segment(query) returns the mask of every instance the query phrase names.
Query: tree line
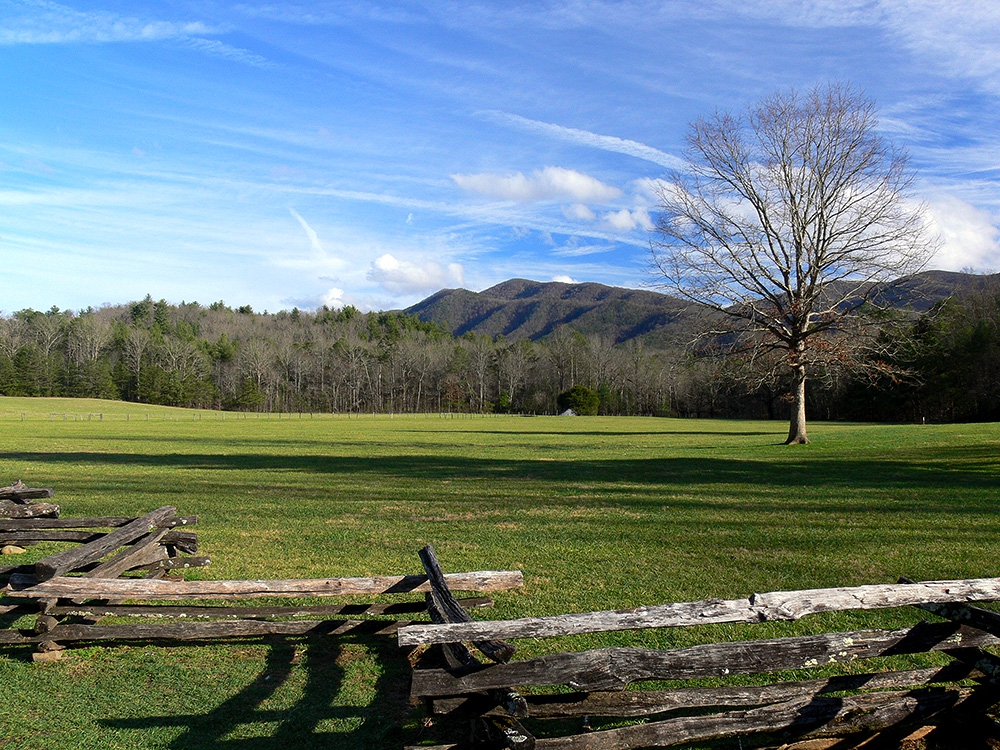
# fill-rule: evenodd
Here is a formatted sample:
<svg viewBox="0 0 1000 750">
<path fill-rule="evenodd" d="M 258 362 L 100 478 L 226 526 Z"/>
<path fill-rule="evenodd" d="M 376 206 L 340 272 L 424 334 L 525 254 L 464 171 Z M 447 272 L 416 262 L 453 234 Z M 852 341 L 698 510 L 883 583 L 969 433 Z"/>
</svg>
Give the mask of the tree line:
<svg viewBox="0 0 1000 750">
<path fill-rule="evenodd" d="M 578 385 L 596 392 L 601 414 L 787 418 L 791 410 L 782 376 L 758 377 L 740 356 L 714 356 L 710 347 L 677 346 L 653 351 L 635 339 L 620 344 L 603 335 L 585 336 L 565 326 L 539 341 L 496 339 L 472 333 L 457 337 L 438 326 L 400 312 L 363 313 L 352 307 L 256 314 L 248 305 L 234 309 L 221 302 L 170 304 L 147 297 L 139 302 L 78 312 L 26 309 L 0 318 L 0 394 L 12 396 L 60 396 L 117 399 L 140 403 L 245 411 L 362 413 L 471 412 L 559 413 L 559 395 Z M 879 380 L 830 367 L 815 375 L 808 406 L 814 418 L 904 421 L 1000 420 L 1000 289 L 944 300 L 925 314 L 886 326 L 881 335 L 893 339 L 894 366 L 865 370 L 892 374 Z"/>
</svg>

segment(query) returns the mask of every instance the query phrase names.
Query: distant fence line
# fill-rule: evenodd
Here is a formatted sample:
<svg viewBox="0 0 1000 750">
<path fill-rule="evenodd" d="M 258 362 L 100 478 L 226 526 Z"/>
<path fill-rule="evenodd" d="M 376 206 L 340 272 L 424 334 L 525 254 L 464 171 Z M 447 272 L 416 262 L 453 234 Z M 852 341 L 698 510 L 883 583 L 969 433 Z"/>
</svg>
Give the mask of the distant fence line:
<svg viewBox="0 0 1000 750">
<path fill-rule="evenodd" d="M 182 413 L 128 412 L 123 413 L 103 412 L 51 412 L 47 413 L 13 412 L 6 415 L 0 414 L 0 420 L 11 419 L 18 421 L 100 421 L 164 421 L 202 421 L 206 419 L 213 421 L 265 420 L 326 419 L 439 419 L 486 419 L 508 417 L 532 417 L 537 415 L 517 413 L 435 412 L 272 412 L 239 412 L 206 410 L 190 411 L 186 410 Z"/>
</svg>

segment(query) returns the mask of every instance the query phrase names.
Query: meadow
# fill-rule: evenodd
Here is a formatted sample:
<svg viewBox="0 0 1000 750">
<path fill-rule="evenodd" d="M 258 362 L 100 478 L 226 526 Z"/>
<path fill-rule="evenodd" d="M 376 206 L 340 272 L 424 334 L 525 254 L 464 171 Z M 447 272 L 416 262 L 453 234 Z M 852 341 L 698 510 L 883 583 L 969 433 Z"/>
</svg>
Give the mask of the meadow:
<svg viewBox="0 0 1000 750">
<path fill-rule="evenodd" d="M 167 503 L 201 519 L 195 530 L 212 566 L 188 573 L 189 578 L 280 578 L 415 573 L 421 570 L 416 550 L 432 543 L 445 570 L 521 569 L 526 576 L 524 589 L 495 595 L 496 606 L 473 616 L 501 618 L 618 608 L 782 589 L 893 582 L 900 576 L 935 579 L 1000 575 L 1000 424 L 928 425 L 811 424 L 809 446 L 784 447 L 785 423 L 638 418 L 409 415 L 237 415 L 102 401 L 0 398 L 0 482 L 53 487 L 64 516 L 140 514 Z M 420 715 L 406 701 L 408 665 L 391 641 L 357 638 L 338 641 L 285 640 L 190 646 L 128 645 L 75 649 L 62 661 L 36 666 L 25 648 L 0 648 L 0 748 L 285 748 L 394 748 L 426 738 Z M 671 646 L 712 639 L 809 632 L 861 623 L 895 624 L 920 619 L 914 611 L 864 615 L 846 614 L 764 626 L 719 626 L 684 632 L 647 631 L 519 644 L 519 655 L 611 644 Z M 31 548 L 16 561 L 29 561 L 60 548 L 51 543 Z"/>
</svg>

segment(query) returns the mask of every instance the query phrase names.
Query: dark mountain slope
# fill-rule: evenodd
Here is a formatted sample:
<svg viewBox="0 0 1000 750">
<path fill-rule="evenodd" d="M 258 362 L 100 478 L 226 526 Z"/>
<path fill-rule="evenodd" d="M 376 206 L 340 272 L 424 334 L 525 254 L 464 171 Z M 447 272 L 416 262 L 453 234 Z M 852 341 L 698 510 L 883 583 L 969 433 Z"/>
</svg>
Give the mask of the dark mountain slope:
<svg viewBox="0 0 1000 750">
<path fill-rule="evenodd" d="M 663 345 L 662 338 L 687 330 L 694 321 L 695 311 L 688 303 L 652 291 L 625 289 L 594 283 L 570 284 L 559 282 L 544 283 L 514 278 L 478 293 L 460 289 L 443 290 L 405 311 L 423 320 L 435 322 L 458 335 L 471 331 L 493 337 L 502 335 L 510 339 L 542 339 L 560 326 L 567 325 L 584 334 L 603 334 L 618 342 L 640 337 L 651 338 L 650 345 Z"/>
<path fill-rule="evenodd" d="M 426 321 L 436 323 L 457 335 L 473 332 L 494 337 L 502 335 L 510 339 L 542 339 L 564 324 L 585 335 L 604 335 L 619 343 L 636 339 L 653 348 L 661 348 L 690 339 L 702 319 L 698 308 L 684 301 L 654 291 L 619 288 L 596 283 L 540 282 L 522 279 L 511 279 L 478 293 L 462 289 L 444 289 L 404 311 Z M 981 291 L 1000 284 L 1000 275 L 987 276 L 943 271 L 929 271 L 900 280 L 886 289 L 881 298 L 890 306 L 924 312 L 937 301 L 953 294 Z"/>
</svg>

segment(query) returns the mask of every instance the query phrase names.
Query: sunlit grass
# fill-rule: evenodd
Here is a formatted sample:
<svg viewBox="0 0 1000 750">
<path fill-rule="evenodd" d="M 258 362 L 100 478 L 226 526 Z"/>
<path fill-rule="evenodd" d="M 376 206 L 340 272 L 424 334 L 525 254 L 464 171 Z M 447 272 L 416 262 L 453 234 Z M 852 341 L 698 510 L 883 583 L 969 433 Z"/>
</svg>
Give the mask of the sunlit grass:
<svg viewBox="0 0 1000 750">
<path fill-rule="evenodd" d="M 1000 425 L 810 425 L 811 445 L 786 448 L 783 423 L 620 418 L 559 418 L 411 416 L 236 415 L 97 401 L 0 398 L 0 481 L 54 487 L 64 516 L 138 514 L 166 504 L 200 517 L 199 540 L 214 564 L 190 575 L 215 578 L 283 578 L 420 572 L 416 550 L 430 542 L 447 571 L 522 568 L 526 579 L 524 590 L 499 595 L 489 617 L 503 618 L 644 605 L 778 589 L 892 582 L 900 575 L 921 579 L 999 575 Z M 63 661 L 42 667 L 27 663 L 25 649 L 0 650 L 0 679 L 10 711 L 0 714 L 0 747 L 205 747 L 252 738 L 255 747 L 280 748 L 292 734 L 301 746 L 398 747 L 407 667 L 390 645 L 361 641 L 347 644 L 82 648 Z M 519 644 L 521 654 L 622 643 L 666 646 L 719 637 L 730 639 L 849 626 L 872 619 L 845 615 L 756 628 L 726 626 L 696 631 L 631 633 Z M 884 625 L 911 621 L 916 615 L 902 612 L 881 615 Z M 59 548 L 41 544 L 22 558 L 31 559 Z"/>
</svg>

